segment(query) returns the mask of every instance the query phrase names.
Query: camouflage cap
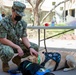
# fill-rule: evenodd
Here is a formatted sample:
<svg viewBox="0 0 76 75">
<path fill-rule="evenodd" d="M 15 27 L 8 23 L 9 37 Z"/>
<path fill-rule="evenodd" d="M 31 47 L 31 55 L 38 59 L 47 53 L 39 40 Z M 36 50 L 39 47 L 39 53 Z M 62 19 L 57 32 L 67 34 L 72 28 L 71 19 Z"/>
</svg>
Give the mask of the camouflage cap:
<svg viewBox="0 0 76 75">
<path fill-rule="evenodd" d="M 24 15 L 24 10 L 26 7 L 26 5 L 18 1 L 14 1 L 13 4 L 13 6 L 12 6 L 16 13 L 20 15 L 20 16 L 24 16 L 25 14 Z"/>
</svg>

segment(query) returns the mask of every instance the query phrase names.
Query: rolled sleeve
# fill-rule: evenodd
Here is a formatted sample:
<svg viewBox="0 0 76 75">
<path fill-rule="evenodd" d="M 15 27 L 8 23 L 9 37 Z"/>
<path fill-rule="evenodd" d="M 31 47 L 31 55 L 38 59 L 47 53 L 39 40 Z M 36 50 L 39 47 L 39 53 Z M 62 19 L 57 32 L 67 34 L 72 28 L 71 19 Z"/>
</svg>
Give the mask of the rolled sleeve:
<svg viewBox="0 0 76 75">
<path fill-rule="evenodd" d="M 27 26 L 27 23 L 23 21 L 23 30 L 22 37 L 27 37 L 27 30 L 26 32 L 27 28 L 26 30 Z"/>
<path fill-rule="evenodd" d="M 25 29 L 23 34 L 22 37 L 27 37 L 26 29 Z"/>
</svg>

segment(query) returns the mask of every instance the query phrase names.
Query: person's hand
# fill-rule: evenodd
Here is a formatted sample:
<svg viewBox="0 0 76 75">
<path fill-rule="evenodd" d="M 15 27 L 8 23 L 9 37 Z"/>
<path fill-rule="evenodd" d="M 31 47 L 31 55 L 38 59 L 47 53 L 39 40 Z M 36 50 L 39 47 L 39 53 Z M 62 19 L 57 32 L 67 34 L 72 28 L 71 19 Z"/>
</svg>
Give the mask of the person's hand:
<svg viewBox="0 0 76 75">
<path fill-rule="evenodd" d="M 18 54 L 21 58 L 24 54 L 23 50 L 19 47 L 17 48 Z"/>
<path fill-rule="evenodd" d="M 38 52 L 32 48 L 30 48 L 30 54 L 33 55 L 38 56 Z"/>
</svg>

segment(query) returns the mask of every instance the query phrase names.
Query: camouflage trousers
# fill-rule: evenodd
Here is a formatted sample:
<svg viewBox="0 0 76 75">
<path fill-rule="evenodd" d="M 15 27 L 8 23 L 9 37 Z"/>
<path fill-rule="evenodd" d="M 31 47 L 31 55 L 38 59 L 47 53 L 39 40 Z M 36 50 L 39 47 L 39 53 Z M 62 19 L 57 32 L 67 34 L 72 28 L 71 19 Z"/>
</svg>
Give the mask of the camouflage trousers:
<svg viewBox="0 0 76 75">
<path fill-rule="evenodd" d="M 12 47 L 6 45 L 0 44 L 0 57 L 2 61 L 2 62 L 6 62 L 10 61 L 12 57 L 13 57 L 16 52 L 17 54 L 17 50 L 12 48 Z M 20 46 L 24 52 L 24 56 L 22 57 L 28 57 L 26 56 L 30 55 L 30 53 L 28 49 L 23 45 L 25 44 L 20 44 Z M 34 43 L 30 42 L 31 46 L 37 51 L 38 51 L 38 45 Z"/>
</svg>

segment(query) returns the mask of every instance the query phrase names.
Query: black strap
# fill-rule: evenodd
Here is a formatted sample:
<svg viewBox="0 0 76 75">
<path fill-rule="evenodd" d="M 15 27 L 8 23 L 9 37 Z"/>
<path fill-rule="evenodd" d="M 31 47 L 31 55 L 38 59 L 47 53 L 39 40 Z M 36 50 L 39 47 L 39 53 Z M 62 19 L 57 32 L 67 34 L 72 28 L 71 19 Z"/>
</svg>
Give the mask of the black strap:
<svg viewBox="0 0 76 75">
<path fill-rule="evenodd" d="M 51 59 L 55 61 L 56 63 L 54 70 L 54 72 L 57 68 L 59 64 L 61 57 L 61 55 L 60 54 L 55 52 L 56 53 L 50 52 L 43 52 L 44 56 L 45 54 L 45 60 L 40 64 L 43 66 L 45 66 L 45 63 Z M 55 59 L 52 57 L 57 57 Z M 49 55 L 50 55 L 50 56 L 49 57 Z"/>
<path fill-rule="evenodd" d="M 56 62 L 56 63 L 55 67 L 53 71 L 57 71 L 56 70 L 58 66 L 60 64 Z"/>
</svg>

